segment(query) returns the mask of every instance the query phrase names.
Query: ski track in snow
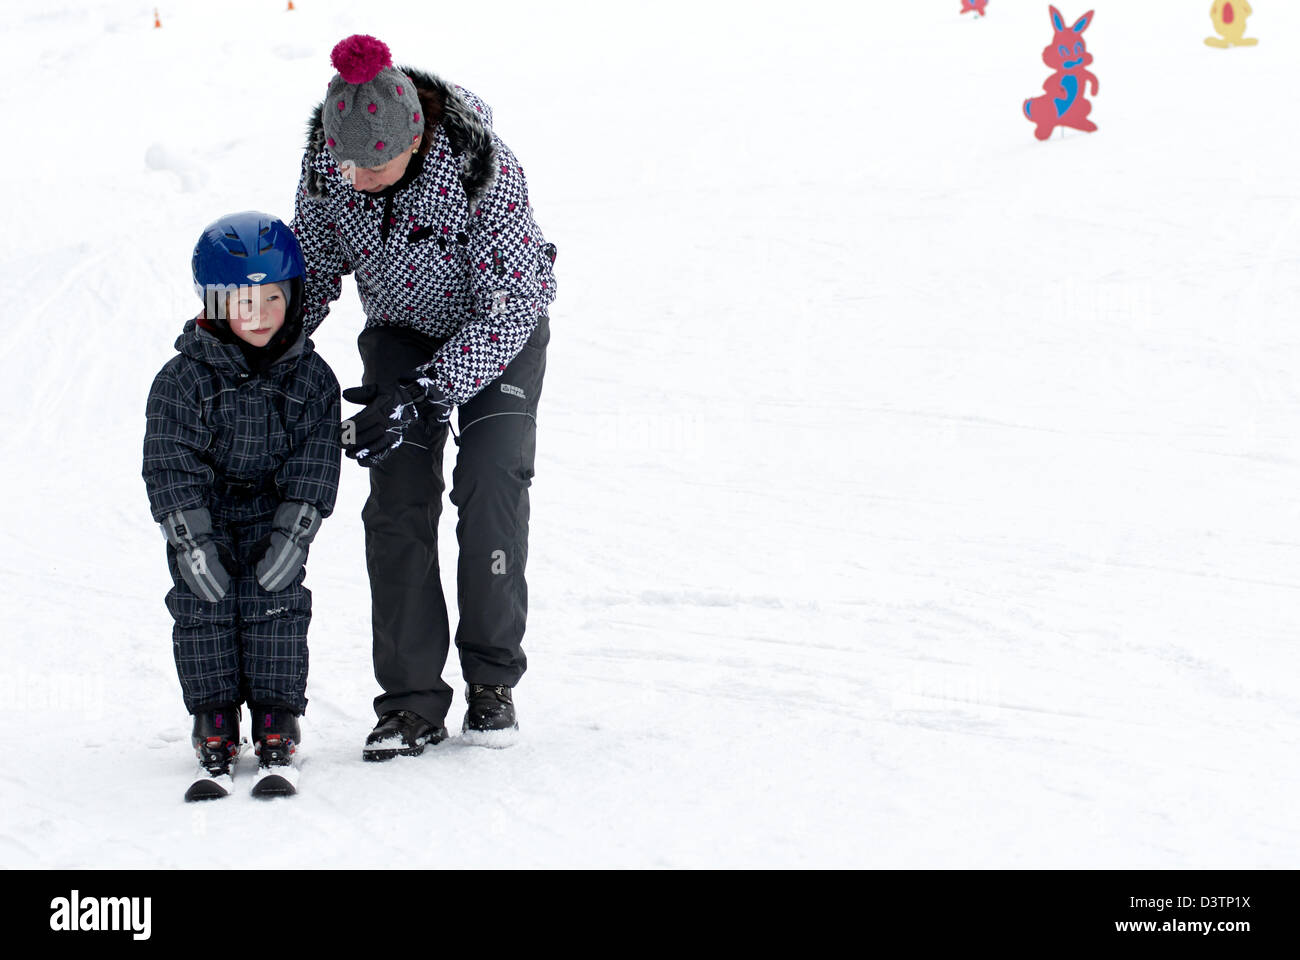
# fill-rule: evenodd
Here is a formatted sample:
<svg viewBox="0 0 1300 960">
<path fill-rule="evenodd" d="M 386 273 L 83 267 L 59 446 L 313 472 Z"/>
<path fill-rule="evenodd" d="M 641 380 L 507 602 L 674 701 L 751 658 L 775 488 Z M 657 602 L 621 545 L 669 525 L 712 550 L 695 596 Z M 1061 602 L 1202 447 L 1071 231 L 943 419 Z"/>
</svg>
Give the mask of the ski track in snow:
<svg viewBox="0 0 1300 960">
<path fill-rule="evenodd" d="M 1100 132 L 1037 143 L 1016 107 L 1042 85 L 1046 17 L 1009 3 L 974 27 L 939 0 L 909 10 L 916 50 L 868 28 L 840 4 L 657 5 L 655 17 L 507 0 L 498 15 L 516 24 L 490 60 L 450 42 L 407 48 L 405 38 L 471 30 L 475 11 L 373 4 L 366 30 L 388 40 L 397 60 L 429 68 L 484 95 L 528 172 L 539 221 L 561 252 L 533 502 L 527 676 L 517 692 L 522 738 L 506 751 L 471 747 L 458 736 L 464 692 L 453 653 L 451 738 L 417 758 L 361 762 L 374 690 L 360 510 L 367 477 L 346 461 L 339 505 L 314 545 L 308 576 L 315 607 L 300 796 L 264 802 L 247 796 L 257 759 L 245 751 L 230 799 L 181 803 L 194 763 L 170 653 L 165 554 L 138 475 L 145 395 L 184 318 L 196 312 L 188 258 L 199 229 L 222 212 L 258 207 L 289 217 L 305 119 L 328 79 L 327 50 L 350 29 L 344 4 L 322 0 L 245 32 L 252 0 L 166 13 L 164 27 L 105 2 L 15 13 L 2 45 L 14 77 L 0 105 L 96 88 L 131 92 L 129 115 L 82 113 L 75 145 L 59 118 L 38 117 L 36 134 L 70 146 L 34 167 L 3 161 L 15 190 L 0 265 L 13 308 L 0 336 L 12 468 L 4 483 L 0 592 L 7 626 L 0 737 L 12 773 L 1 774 L 0 864 L 12 867 L 710 867 L 1296 867 L 1300 844 L 1294 813 L 1300 565 L 1300 340 L 1295 331 L 1300 202 L 1294 130 L 1270 121 L 1297 106 L 1286 37 L 1300 33 L 1300 10 L 1277 3 L 1251 19 L 1260 47 L 1226 54 L 1203 47 L 1207 17 L 1168 0 L 1101 11 L 1088 36 L 1104 91 L 1093 101 Z M 352 283 L 314 340 L 345 386 L 359 381 L 360 307 Z M 454 507 L 441 525 L 443 571 L 455 570 Z M 240 69 L 205 73 L 192 65 L 216 54 Z"/>
</svg>

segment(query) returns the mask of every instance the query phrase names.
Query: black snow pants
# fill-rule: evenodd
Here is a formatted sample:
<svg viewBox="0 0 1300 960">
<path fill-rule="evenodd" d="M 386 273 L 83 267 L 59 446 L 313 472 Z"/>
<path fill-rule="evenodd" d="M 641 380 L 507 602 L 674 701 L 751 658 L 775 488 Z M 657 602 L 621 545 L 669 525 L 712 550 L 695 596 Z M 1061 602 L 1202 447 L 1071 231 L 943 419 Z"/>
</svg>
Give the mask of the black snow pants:
<svg viewBox="0 0 1300 960">
<path fill-rule="evenodd" d="M 287 588 L 270 594 L 259 585 L 253 569 L 270 540 L 275 500 L 262 496 L 256 503 L 263 508 L 249 515 L 252 503 L 234 505 L 237 520 L 218 505 L 212 505 L 214 540 L 234 562 L 223 560 L 232 581 L 224 597 L 213 604 L 193 594 L 180 575 L 174 550 L 168 547 L 168 564 L 175 584 L 165 599 L 174 620 L 173 650 L 185 705 L 191 714 L 220 705 L 245 702 L 288 707 L 299 715 L 305 711 L 308 664 L 307 634 L 311 616 L 311 592 L 303 585 L 305 570 Z"/>
<path fill-rule="evenodd" d="M 450 500 L 458 509 L 457 596 L 460 620 L 454 637 L 466 683 L 515 686 L 527 667 L 522 645 L 527 615 L 526 563 L 528 554 L 529 490 L 534 472 L 537 410 L 545 369 L 550 322 L 544 315 L 526 345 L 500 376 L 457 410 L 459 433 Z M 383 692 L 373 701 L 377 715 L 407 709 L 436 724 L 445 721 L 454 693 L 441 677 L 451 645 L 448 612 L 440 579 L 437 534 L 444 490 L 443 453 L 449 426 L 422 418 L 409 430 L 400 448 L 370 471 L 371 492 L 363 511 L 367 561 L 372 593 L 373 657 L 376 678 Z M 364 368 L 363 383 L 395 382 L 434 355 L 441 344 L 414 331 L 376 326 L 362 332 L 358 341 Z"/>
</svg>

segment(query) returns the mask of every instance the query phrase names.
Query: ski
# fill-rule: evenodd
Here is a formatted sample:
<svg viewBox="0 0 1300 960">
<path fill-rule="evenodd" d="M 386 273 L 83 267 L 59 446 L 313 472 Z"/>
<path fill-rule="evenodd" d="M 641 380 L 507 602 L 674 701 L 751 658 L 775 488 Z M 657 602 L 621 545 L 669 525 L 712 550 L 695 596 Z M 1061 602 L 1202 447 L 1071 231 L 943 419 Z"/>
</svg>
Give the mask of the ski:
<svg viewBox="0 0 1300 960">
<path fill-rule="evenodd" d="M 229 771 L 220 774 L 210 775 L 205 772 L 191 783 L 184 796 L 186 802 L 204 801 L 218 799 L 228 796 L 233 792 L 234 786 L 233 776 Z"/>
<path fill-rule="evenodd" d="M 213 737 L 195 745 L 200 770 L 184 794 L 185 802 L 216 800 L 230 795 L 234 790 L 233 771 L 238 759 L 242 744 L 233 744 L 219 737 Z"/>
<path fill-rule="evenodd" d="M 259 759 L 259 767 L 250 794 L 257 798 L 271 798 L 296 795 L 300 771 L 294 760 L 296 745 L 292 738 L 272 733 L 264 737 L 256 746 Z"/>
<path fill-rule="evenodd" d="M 296 794 L 300 771 L 295 765 L 275 767 L 260 766 L 250 793 L 252 797 L 269 798 L 280 796 L 291 796 Z"/>
</svg>

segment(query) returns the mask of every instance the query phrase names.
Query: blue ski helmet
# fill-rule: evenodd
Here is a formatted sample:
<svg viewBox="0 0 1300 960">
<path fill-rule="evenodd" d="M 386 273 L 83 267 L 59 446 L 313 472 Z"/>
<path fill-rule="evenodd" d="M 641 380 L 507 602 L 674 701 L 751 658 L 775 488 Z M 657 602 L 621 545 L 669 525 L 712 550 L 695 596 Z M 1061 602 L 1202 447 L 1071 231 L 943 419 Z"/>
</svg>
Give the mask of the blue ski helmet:
<svg viewBox="0 0 1300 960">
<path fill-rule="evenodd" d="M 192 266 L 195 289 L 203 301 L 210 320 L 224 319 L 224 295 L 241 285 L 278 282 L 285 285 L 291 317 L 300 317 L 302 310 L 302 289 L 305 264 L 297 238 L 285 223 L 272 215 L 256 211 L 244 211 L 219 218 L 206 227 L 194 248 Z M 213 302 L 219 296 L 220 306 Z"/>
</svg>

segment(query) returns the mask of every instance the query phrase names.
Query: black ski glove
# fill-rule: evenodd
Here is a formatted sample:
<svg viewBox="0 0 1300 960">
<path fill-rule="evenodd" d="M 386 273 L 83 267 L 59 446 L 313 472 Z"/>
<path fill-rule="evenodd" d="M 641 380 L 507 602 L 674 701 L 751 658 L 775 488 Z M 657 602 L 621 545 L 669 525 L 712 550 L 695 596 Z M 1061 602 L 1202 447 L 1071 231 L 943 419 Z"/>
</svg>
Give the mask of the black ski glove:
<svg viewBox="0 0 1300 960">
<path fill-rule="evenodd" d="M 273 518 L 273 527 L 268 548 L 256 565 L 255 572 L 259 583 L 265 591 L 274 593 L 284 589 L 294 582 L 306 561 L 308 549 L 321 524 L 321 513 L 312 505 L 296 502 L 284 502 L 278 507 Z"/>
<path fill-rule="evenodd" d="M 416 372 L 390 385 L 382 386 L 374 384 L 346 389 L 341 396 L 349 402 L 366 405 L 359 413 L 342 423 L 343 452 L 364 467 L 372 467 L 381 463 L 403 443 L 406 432 L 422 415 L 442 423 L 450 419 L 452 405 L 433 381 Z"/>
<path fill-rule="evenodd" d="M 223 564 L 220 549 L 212 537 L 211 515 L 206 507 L 178 510 L 168 515 L 160 526 L 169 544 L 175 549 L 177 564 L 183 579 L 195 595 L 209 602 L 218 602 L 226 593 L 230 584 L 230 577 Z"/>
</svg>

